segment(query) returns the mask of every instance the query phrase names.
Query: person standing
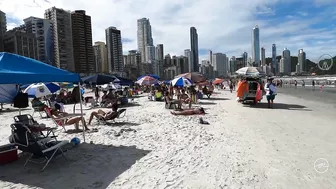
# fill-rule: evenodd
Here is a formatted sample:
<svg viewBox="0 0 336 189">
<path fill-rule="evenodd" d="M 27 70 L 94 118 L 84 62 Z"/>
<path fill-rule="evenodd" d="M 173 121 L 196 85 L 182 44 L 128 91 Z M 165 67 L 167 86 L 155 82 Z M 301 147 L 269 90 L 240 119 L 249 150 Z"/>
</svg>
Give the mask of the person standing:
<svg viewBox="0 0 336 189">
<path fill-rule="evenodd" d="M 273 84 L 273 79 L 268 79 L 268 80 L 264 88 L 266 92 L 266 97 L 268 104 L 268 108 L 273 108 L 273 104 L 276 94 L 276 87 L 274 83 Z"/>
<path fill-rule="evenodd" d="M 312 86 L 314 92 L 315 90 L 315 82 L 316 81 L 312 80 Z"/>
</svg>

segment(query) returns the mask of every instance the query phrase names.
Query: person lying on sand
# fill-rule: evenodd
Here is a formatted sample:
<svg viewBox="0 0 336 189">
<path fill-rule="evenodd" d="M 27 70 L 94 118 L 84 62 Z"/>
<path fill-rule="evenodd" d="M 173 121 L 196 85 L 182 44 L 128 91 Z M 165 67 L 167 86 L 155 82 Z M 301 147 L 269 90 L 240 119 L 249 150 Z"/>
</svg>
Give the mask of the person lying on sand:
<svg viewBox="0 0 336 189">
<path fill-rule="evenodd" d="M 118 112 L 117 113 L 118 108 L 118 104 L 116 103 L 115 102 L 112 106 L 112 111 L 106 112 L 102 111 L 104 110 L 99 109 L 98 111 L 94 111 L 92 112 L 88 121 L 88 125 L 90 125 L 92 121 L 93 117 L 100 118 L 105 119 L 103 120 L 108 120 L 114 118 Z"/>
<path fill-rule="evenodd" d="M 205 114 L 205 112 L 203 108 L 201 106 L 200 108 L 190 109 L 188 109 L 180 111 L 172 111 L 171 114 L 176 115 L 198 115 Z"/>
<path fill-rule="evenodd" d="M 75 130 L 79 130 L 79 122 L 81 122 L 83 126 L 84 124 L 85 130 L 89 130 L 89 129 L 86 125 L 84 118 L 80 116 L 72 117 L 70 116 L 72 115 L 65 112 L 61 112 L 55 109 L 52 110 L 51 111 L 51 116 L 55 119 L 56 119 L 57 124 L 62 125 L 60 124 L 67 125 L 75 125 Z M 63 118 L 65 119 L 62 119 Z M 62 123 L 59 123 L 60 122 Z"/>
</svg>

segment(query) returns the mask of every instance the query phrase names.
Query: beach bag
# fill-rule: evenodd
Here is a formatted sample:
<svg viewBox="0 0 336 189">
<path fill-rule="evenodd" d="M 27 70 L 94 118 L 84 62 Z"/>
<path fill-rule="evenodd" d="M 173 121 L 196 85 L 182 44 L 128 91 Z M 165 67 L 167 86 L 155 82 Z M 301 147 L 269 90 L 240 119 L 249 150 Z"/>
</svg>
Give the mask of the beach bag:
<svg viewBox="0 0 336 189">
<path fill-rule="evenodd" d="M 28 93 L 25 93 L 19 92 L 14 99 L 14 107 L 19 108 L 25 108 L 29 106 L 28 97 Z"/>
<path fill-rule="evenodd" d="M 80 95 L 80 90 L 78 86 L 76 86 L 75 88 L 74 86 L 72 93 L 71 92 L 71 97 L 73 101 L 75 104 L 80 102 L 81 94 Z"/>
</svg>

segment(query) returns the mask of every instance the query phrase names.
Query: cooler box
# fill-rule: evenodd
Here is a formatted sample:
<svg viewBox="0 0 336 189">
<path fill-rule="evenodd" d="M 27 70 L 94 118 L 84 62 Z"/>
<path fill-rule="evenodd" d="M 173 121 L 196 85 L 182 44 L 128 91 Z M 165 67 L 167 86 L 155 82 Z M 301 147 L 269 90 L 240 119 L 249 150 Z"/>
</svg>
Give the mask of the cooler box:
<svg viewBox="0 0 336 189">
<path fill-rule="evenodd" d="M 6 164 L 18 160 L 18 152 L 16 146 L 13 144 L 9 144 L 1 146 L 0 147 L 0 165 Z"/>
</svg>

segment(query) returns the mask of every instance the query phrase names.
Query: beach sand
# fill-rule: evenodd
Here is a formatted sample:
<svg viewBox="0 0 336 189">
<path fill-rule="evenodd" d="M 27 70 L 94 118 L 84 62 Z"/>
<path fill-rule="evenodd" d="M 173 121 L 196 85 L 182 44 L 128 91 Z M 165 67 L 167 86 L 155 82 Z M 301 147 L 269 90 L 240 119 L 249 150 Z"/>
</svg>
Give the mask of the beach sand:
<svg viewBox="0 0 336 189">
<path fill-rule="evenodd" d="M 311 189 L 322 188 L 335 188 L 336 178 L 336 136 L 336 121 L 334 105 L 280 93 L 276 98 L 274 109 L 268 109 L 265 101 L 255 106 L 243 105 L 235 101 L 235 94 L 228 91 L 218 91 L 209 99 L 202 99 L 200 104 L 194 106 L 203 106 L 208 114 L 202 116 L 172 116 L 169 110 L 165 110 L 163 102 L 149 102 L 146 97 L 134 98 L 136 105 L 127 107 L 127 114 L 114 125 L 98 125 L 95 121 L 90 128 L 97 128 L 98 132 L 86 133 L 86 142 L 74 147 L 70 146 L 66 153 L 68 163 L 61 157 L 54 160 L 43 172 L 39 172 L 41 165 L 29 164 L 23 169 L 24 157 L 16 162 L 0 167 L 0 188 L 4 189 L 15 188 L 77 188 L 123 188 L 127 189 L 176 188 L 208 189 L 221 188 L 274 188 L 278 189 L 301 188 Z M 0 141 L 2 145 L 7 143 L 13 116 L 19 113 L 15 112 L 0 112 L 1 119 L 0 128 Z M 65 139 L 70 140 L 75 136 L 83 139 L 82 135 L 77 133 L 68 134 L 61 131 L 57 133 L 59 140 Z M 314 162 L 321 157 L 328 161 L 328 167 L 314 167 Z M 51 119 L 40 119 L 36 113 L 35 118 L 42 123 L 53 126 Z M 209 122 L 209 125 L 198 124 L 200 117 Z M 121 132 L 119 137 L 114 135 L 124 128 L 130 128 L 134 130 Z M 66 105 L 67 111 L 72 112 L 72 105 Z M 85 110 L 86 120 L 92 110 Z M 32 113 L 32 110 L 24 110 L 23 113 Z M 68 130 L 74 127 L 68 126 Z"/>
</svg>

